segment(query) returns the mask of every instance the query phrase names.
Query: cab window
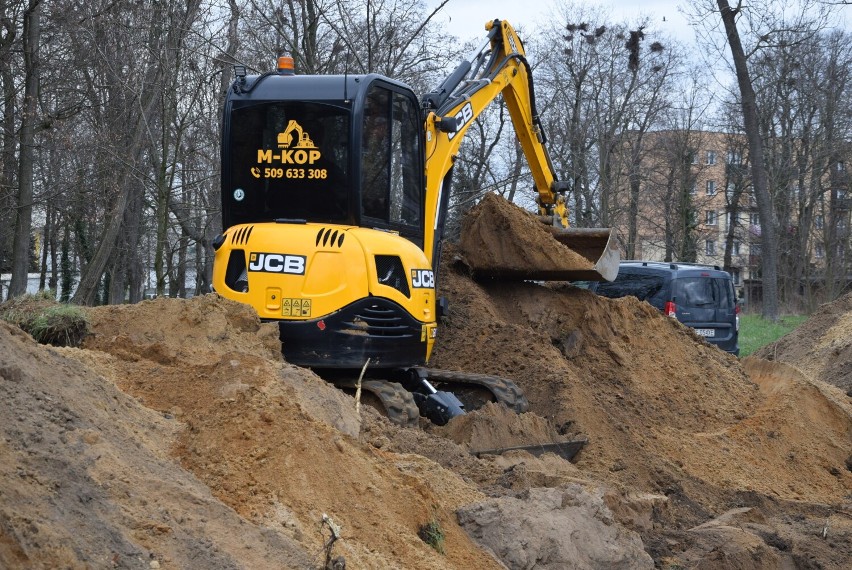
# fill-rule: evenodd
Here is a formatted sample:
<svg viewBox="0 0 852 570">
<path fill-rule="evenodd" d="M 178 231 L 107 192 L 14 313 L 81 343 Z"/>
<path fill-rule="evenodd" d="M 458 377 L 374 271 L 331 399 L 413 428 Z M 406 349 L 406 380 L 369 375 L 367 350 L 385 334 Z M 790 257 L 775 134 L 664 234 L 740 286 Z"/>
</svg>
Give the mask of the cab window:
<svg viewBox="0 0 852 570">
<path fill-rule="evenodd" d="M 349 128 L 349 114 L 347 109 L 331 105 L 303 102 L 263 102 L 235 107 L 231 115 L 228 144 L 229 187 L 224 203 L 229 211 L 229 225 L 286 218 L 311 221 L 342 222 L 348 220 L 348 202 L 350 194 L 348 138 Z"/>
<path fill-rule="evenodd" d="M 422 216 L 422 198 L 419 141 L 421 127 L 418 112 L 411 99 L 404 94 L 376 85 L 370 89 L 365 100 L 362 135 L 361 210 L 363 216 L 383 222 L 392 227 L 420 227 Z"/>
</svg>

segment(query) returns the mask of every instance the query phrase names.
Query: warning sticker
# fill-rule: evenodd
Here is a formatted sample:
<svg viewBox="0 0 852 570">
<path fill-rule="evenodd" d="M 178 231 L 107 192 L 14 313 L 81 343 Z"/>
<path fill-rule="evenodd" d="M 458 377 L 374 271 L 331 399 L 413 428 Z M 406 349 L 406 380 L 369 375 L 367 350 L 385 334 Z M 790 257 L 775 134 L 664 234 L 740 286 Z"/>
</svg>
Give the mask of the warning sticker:
<svg viewBox="0 0 852 570">
<path fill-rule="evenodd" d="M 311 307 L 312 301 L 307 299 L 289 298 L 284 298 L 282 301 L 282 316 L 287 317 L 311 317 Z"/>
<path fill-rule="evenodd" d="M 437 336 L 437 326 L 433 325 L 423 325 L 421 332 L 421 342 L 426 342 L 430 339 L 435 339 Z"/>
<path fill-rule="evenodd" d="M 322 158 L 322 154 L 309 135 L 296 120 L 291 119 L 285 129 L 277 135 L 277 150 L 269 149 L 257 149 L 257 166 L 250 168 L 251 175 L 256 178 L 278 178 L 320 180 L 328 178 L 327 169 L 311 167 Z"/>
</svg>

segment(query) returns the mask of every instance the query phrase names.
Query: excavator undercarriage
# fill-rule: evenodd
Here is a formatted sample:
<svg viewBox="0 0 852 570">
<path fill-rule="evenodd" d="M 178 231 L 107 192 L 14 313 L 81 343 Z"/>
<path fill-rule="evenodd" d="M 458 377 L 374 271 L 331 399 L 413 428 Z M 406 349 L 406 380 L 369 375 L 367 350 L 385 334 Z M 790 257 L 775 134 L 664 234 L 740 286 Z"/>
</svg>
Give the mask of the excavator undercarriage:
<svg viewBox="0 0 852 570">
<path fill-rule="evenodd" d="M 501 404 L 517 413 L 528 412 L 529 404 L 522 390 L 511 380 L 497 376 L 432 369 L 421 367 L 414 367 L 409 369 L 383 370 L 360 380 L 361 392 L 369 394 L 365 398 L 393 422 L 405 426 L 414 427 L 418 425 L 419 417 L 423 416 L 438 425 L 444 425 L 453 417 L 465 412 L 478 409 L 489 402 Z M 357 391 L 360 381 L 342 372 L 326 370 L 319 372 L 325 379 L 353 394 Z"/>
</svg>

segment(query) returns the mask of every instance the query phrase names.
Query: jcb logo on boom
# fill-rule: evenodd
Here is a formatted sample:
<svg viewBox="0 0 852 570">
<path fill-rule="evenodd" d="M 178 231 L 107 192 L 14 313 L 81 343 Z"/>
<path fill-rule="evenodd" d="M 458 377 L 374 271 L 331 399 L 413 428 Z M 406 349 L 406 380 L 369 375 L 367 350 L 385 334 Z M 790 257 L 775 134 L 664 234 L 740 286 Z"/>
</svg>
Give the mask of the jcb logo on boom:
<svg viewBox="0 0 852 570">
<path fill-rule="evenodd" d="M 411 269 L 412 277 L 412 288 L 434 288 L 435 284 L 433 271 L 429 270 L 417 269 Z"/>
<path fill-rule="evenodd" d="M 451 141 L 473 117 L 473 111 L 472 106 L 469 102 L 456 113 L 455 118 L 457 122 L 457 131 L 448 133 L 448 137 Z"/>
<path fill-rule="evenodd" d="M 289 274 L 302 275 L 305 273 L 306 257 L 297 255 L 287 255 L 268 253 L 251 253 L 248 271 L 259 272 L 282 273 Z"/>
</svg>

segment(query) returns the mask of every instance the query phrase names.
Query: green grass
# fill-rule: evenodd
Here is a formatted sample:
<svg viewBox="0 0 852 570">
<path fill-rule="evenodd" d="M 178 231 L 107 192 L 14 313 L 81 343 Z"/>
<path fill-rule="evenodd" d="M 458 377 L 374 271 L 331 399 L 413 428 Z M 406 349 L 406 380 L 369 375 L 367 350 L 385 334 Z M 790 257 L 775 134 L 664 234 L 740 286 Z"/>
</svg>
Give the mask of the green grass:
<svg viewBox="0 0 852 570">
<path fill-rule="evenodd" d="M 740 314 L 740 331 L 739 335 L 740 357 L 748 356 L 760 348 L 777 340 L 797 327 L 809 317 L 805 315 L 787 315 L 780 317 L 777 324 L 767 320 L 756 314 L 752 315 Z"/>
<path fill-rule="evenodd" d="M 418 535 L 424 542 L 428 544 L 434 549 L 441 554 L 445 554 L 444 544 L 445 542 L 445 534 L 439 523 L 435 518 L 429 522 L 420 526 L 418 531 Z"/>
<path fill-rule="evenodd" d="M 82 308 L 75 305 L 57 303 L 52 292 L 47 291 L 32 295 L 26 295 L 18 297 L 0 305 L 0 319 L 15 325 L 28 333 L 39 343 L 57 346 L 78 346 L 88 331 L 88 320 L 86 314 Z"/>
</svg>

